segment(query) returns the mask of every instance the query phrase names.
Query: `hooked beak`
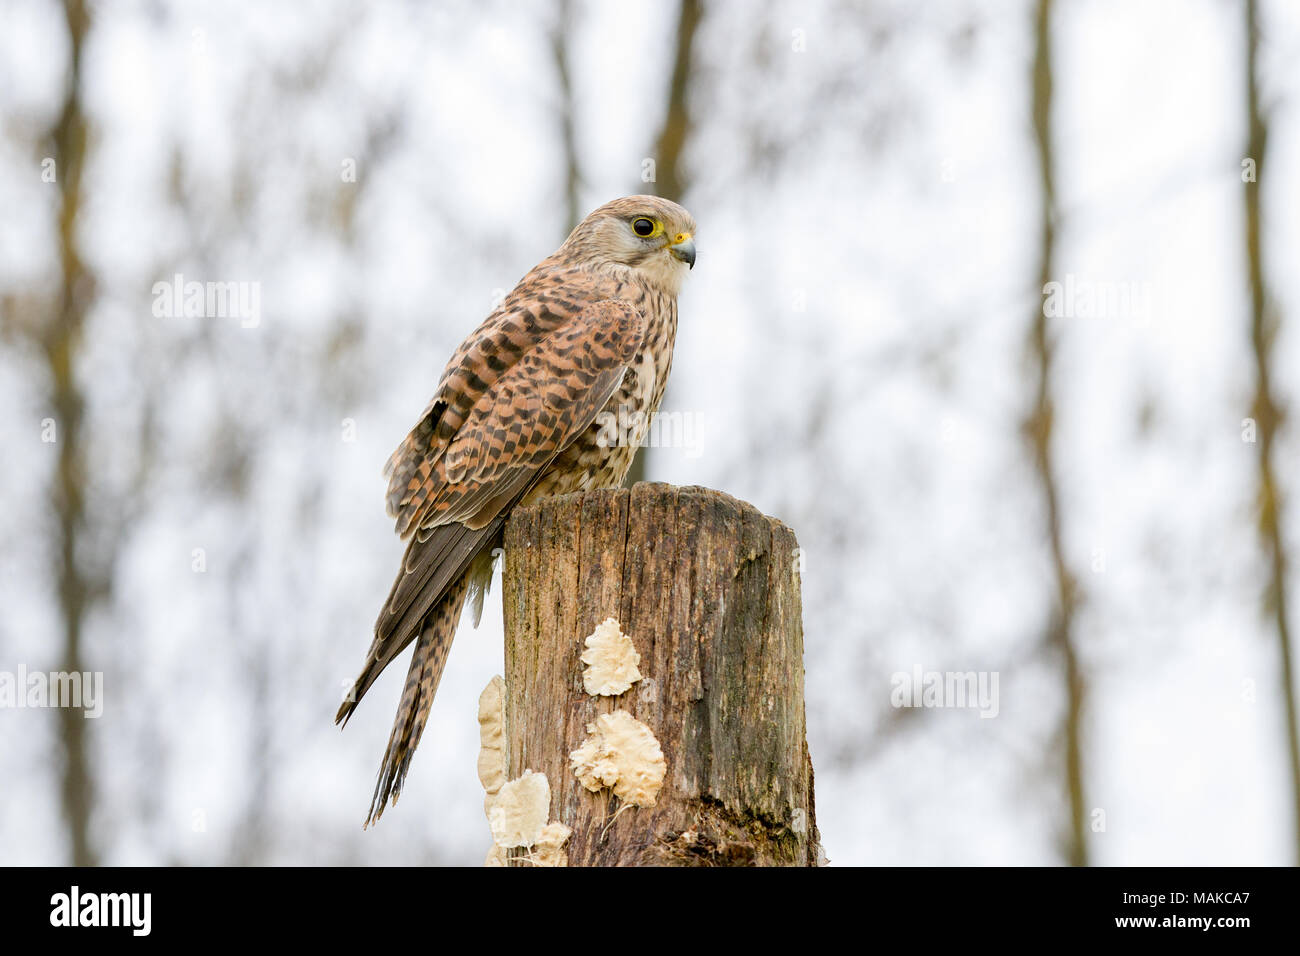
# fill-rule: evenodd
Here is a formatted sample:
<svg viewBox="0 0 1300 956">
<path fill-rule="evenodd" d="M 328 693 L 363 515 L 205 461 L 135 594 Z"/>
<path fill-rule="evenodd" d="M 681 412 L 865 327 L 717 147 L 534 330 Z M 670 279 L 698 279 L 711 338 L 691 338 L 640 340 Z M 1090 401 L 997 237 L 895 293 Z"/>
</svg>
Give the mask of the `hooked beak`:
<svg viewBox="0 0 1300 956">
<path fill-rule="evenodd" d="M 674 257 L 688 265 L 692 270 L 696 257 L 696 250 L 692 235 L 688 233 L 679 233 L 669 247 L 669 251 Z"/>
</svg>

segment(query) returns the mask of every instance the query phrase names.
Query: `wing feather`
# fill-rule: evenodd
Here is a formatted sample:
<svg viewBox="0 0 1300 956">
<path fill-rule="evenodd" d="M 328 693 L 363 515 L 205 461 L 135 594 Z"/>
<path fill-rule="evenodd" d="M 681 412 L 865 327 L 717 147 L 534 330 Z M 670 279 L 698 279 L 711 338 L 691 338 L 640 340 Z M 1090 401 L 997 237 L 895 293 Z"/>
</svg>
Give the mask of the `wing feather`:
<svg viewBox="0 0 1300 956">
<path fill-rule="evenodd" d="M 467 339 L 445 374 L 437 396 L 386 466 L 390 476 L 389 507 L 403 536 L 411 536 L 402 567 L 376 624 L 374 638 L 348 707 L 348 714 L 383 669 L 418 635 L 424 618 L 467 572 L 476 558 L 496 543 L 509 512 L 567 446 L 583 433 L 617 390 L 645 338 L 646 318 L 624 299 L 606 298 L 584 303 L 571 303 L 572 315 L 563 323 L 535 321 L 532 339 L 512 363 L 493 362 L 490 373 L 475 370 L 475 362 L 513 350 L 480 344 L 492 335 L 479 328 L 479 345 Z M 500 323 L 496 330 L 507 337 L 523 326 Z M 544 314 L 550 319 L 561 318 L 553 305 Z"/>
<path fill-rule="evenodd" d="M 626 301 L 604 298 L 574 317 L 572 321 L 544 337 L 480 395 L 447 445 L 426 461 L 429 477 L 428 492 L 418 497 L 418 505 L 407 517 L 411 527 L 425 528 L 459 521 L 477 529 L 491 520 L 522 482 L 544 469 L 568 444 L 584 432 L 617 389 L 645 336 L 645 318 Z"/>
</svg>

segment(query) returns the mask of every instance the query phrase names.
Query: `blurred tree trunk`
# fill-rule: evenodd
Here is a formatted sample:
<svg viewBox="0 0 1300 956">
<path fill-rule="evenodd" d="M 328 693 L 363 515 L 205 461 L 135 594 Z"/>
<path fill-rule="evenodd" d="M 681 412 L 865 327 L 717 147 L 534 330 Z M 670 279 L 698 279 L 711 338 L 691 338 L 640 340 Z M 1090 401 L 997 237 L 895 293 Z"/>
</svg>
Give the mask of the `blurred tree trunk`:
<svg viewBox="0 0 1300 956">
<path fill-rule="evenodd" d="M 1056 215 L 1055 170 L 1052 140 L 1053 68 L 1051 53 L 1052 0 L 1037 0 L 1034 25 L 1035 49 L 1032 73 L 1032 114 L 1041 192 L 1040 255 L 1036 309 L 1030 325 L 1028 347 L 1037 374 L 1033 406 L 1024 426 L 1030 443 L 1043 501 L 1056 591 L 1047 627 L 1047 644 L 1059 658 L 1065 703 L 1059 737 L 1064 743 L 1063 765 L 1064 787 L 1069 803 L 1065 856 L 1070 865 L 1087 866 L 1086 817 L 1081 749 L 1081 729 L 1084 689 L 1074 632 L 1075 613 L 1079 599 L 1077 584 L 1065 557 L 1057 468 L 1053 455 L 1053 369 L 1054 347 L 1042 295 L 1054 272 Z"/>
<path fill-rule="evenodd" d="M 682 158 L 692 130 L 692 123 L 688 101 L 692 79 L 693 50 L 702 13 L 700 0 L 682 0 L 675 35 L 676 40 L 674 63 L 669 86 L 667 107 L 663 123 L 657 138 L 654 160 L 656 181 L 652 186 L 655 194 L 680 203 L 688 187 Z M 646 478 L 648 447 L 642 447 L 635 455 L 625 483 L 628 487 Z"/>
<path fill-rule="evenodd" d="M 1259 532 L 1269 563 L 1269 578 L 1264 605 L 1275 621 L 1281 667 L 1282 695 L 1287 735 L 1296 862 L 1300 864 L 1300 729 L 1298 725 L 1293 652 L 1288 619 L 1287 582 L 1288 562 L 1283 535 L 1283 498 L 1273 463 L 1274 443 L 1285 413 L 1271 383 L 1273 348 L 1280 322 L 1275 303 L 1269 297 L 1264 276 L 1260 192 L 1269 130 L 1259 97 L 1259 26 L 1256 0 L 1248 0 L 1245 6 L 1246 74 L 1248 133 L 1245 156 L 1255 162 L 1256 180 L 1244 183 L 1246 253 L 1251 300 L 1250 334 L 1255 364 L 1255 391 L 1252 412 L 1257 427 Z"/>
<path fill-rule="evenodd" d="M 668 100 L 663 123 L 656 140 L 655 155 L 656 194 L 679 203 L 688 187 L 682 159 L 693 127 L 688 102 L 692 80 L 693 51 L 702 12 L 699 0 L 682 0 L 675 35 L 675 56 L 668 92 Z"/>
<path fill-rule="evenodd" d="M 551 51 L 561 93 L 559 116 L 562 148 L 564 153 L 566 218 L 566 235 L 579 223 L 581 214 L 579 193 L 581 181 L 581 172 L 577 149 L 574 122 L 575 107 L 573 94 L 569 52 L 573 23 L 572 0 L 558 0 L 555 25 L 551 37 Z"/>
<path fill-rule="evenodd" d="M 66 0 L 64 10 L 70 46 L 66 91 L 59 115 L 49 136 L 61 200 L 57 236 L 61 280 L 40 344 L 50 383 L 57 452 L 51 499 L 57 522 L 58 562 L 55 574 L 63 628 L 63 644 L 59 669 L 68 673 L 86 671 L 82 645 L 83 627 L 89 605 L 106 585 L 89 579 L 79 563 L 82 533 L 87 522 L 84 493 L 86 468 L 82 423 L 85 401 L 76 369 L 86 318 L 94 296 L 94 280 L 80 258 L 76 236 L 82 197 L 82 179 L 87 153 L 88 125 L 80 95 L 82 53 L 89 20 L 82 0 Z M 62 808 L 69 837 L 72 864 L 91 867 L 98 862 L 89 831 L 94 790 L 85 732 L 90 724 L 79 707 L 56 708 L 63 748 Z"/>
</svg>

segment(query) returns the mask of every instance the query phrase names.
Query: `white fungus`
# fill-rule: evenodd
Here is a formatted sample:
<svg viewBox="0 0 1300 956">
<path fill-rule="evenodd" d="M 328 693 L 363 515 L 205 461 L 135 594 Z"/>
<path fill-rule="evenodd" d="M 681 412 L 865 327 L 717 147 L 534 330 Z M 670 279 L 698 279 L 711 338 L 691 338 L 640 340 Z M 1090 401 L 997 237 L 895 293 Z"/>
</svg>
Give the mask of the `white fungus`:
<svg viewBox="0 0 1300 956">
<path fill-rule="evenodd" d="M 589 695 L 617 696 L 625 692 L 642 677 L 638 669 L 640 657 L 630 638 L 622 633 L 618 621 L 611 617 L 605 619 L 585 641 L 586 649 L 580 658 L 586 666 L 583 673 L 584 688 Z"/>
<path fill-rule="evenodd" d="M 533 865 L 547 867 L 568 867 L 567 854 L 564 846 L 572 832 L 569 827 L 559 822 L 551 822 L 545 826 L 530 858 Z"/>
<path fill-rule="evenodd" d="M 485 791 L 485 810 L 494 840 L 483 865 L 488 867 L 509 866 L 508 848 L 530 847 L 522 862 L 538 866 L 567 866 L 567 853 L 564 846 L 571 833 L 571 829 L 559 822 L 548 823 L 550 796 L 549 782 L 545 774 L 526 770 L 522 776 L 512 781 L 506 779 L 504 698 L 505 686 L 501 676 L 494 676 L 480 696 L 478 710 L 481 747 L 478 760 L 479 779 Z"/>
<path fill-rule="evenodd" d="M 500 676 L 494 676 L 479 697 L 478 714 L 481 747 L 477 766 L 479 779 L 488 796 L 497 794 L 506 781 L 506 767 L 504 741 L 504 682 Z"/>
<path fill-rule="evenodd" d="M 488 813 L 488 817 L 494 842 L 504 848 L 533 846 L 540 840 L 549 815 L 550 793 L 549 783 L 545 774 L 526 770 L 522 776 L 504 784 L 492 800 Z"/>
<path fill-rule="evenodd" d="M 621 710 L 598 718 L 586 727 L 589 735 L 582 746 L 570 753 L 571 767 L 582 785 L 593 792 L 609 786 L 623 802 L 649 808 L 654 805 L 666 773 L 666 764 L 660 745 L 650 729 L 627 712 Z"/>
</svg>

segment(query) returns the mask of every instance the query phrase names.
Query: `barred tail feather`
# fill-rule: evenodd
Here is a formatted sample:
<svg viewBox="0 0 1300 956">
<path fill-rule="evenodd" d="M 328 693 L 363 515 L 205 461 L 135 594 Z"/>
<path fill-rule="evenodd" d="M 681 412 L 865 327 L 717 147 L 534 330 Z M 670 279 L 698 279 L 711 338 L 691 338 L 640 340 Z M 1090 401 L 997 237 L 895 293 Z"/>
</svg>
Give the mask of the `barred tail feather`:
<svg viewBox="0 0 1300 956">
<path fill-rule="evenodd" d="M 366 827 L 378 821 L 387 805 L 396 803 L 412 757 L 422 734 L 456 630 L 468 590 L 468 573 L 451 586 L 426 618 L 415 646 L 400 704 L 380 769 Z"/>
</svg>

